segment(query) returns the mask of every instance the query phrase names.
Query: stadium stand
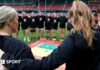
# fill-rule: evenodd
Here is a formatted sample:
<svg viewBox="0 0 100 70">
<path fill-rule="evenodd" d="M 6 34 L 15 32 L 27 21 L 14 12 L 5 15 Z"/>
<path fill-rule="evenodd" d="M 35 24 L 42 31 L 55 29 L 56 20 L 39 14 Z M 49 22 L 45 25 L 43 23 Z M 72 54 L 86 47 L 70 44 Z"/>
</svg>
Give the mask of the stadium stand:
<svg viewBox="0 0 100 70">
<path fill-rule="evenodd" d="M 70 8 L 71 4 L 73 1 L 74 0 L 0 0 L 0 5 L 10 5 L 14 7 L 19 11 L 20 10 L 33 10 L 34 7 L 34 10 L 39 11 L 37 10 L 41 11 L 48 10 L 46 11 L 51 10 L 68 10 Z M 86 3 L 90 5 L 89 6 L 91 7 L 92 10 L 95 6 L 99 11 L 100 7 L 99 4 L 100 6 L 100 0 L 82 0 Z M 46 8 L 45 6 L 46 3 Z M 39 4 L 39 8 L 38 6 Z"/>
<path fill-rule="evenodd" d="M 100 4 L 100 0 L 89 0 L 88 3 L 89 4 Z"/>
</svg>

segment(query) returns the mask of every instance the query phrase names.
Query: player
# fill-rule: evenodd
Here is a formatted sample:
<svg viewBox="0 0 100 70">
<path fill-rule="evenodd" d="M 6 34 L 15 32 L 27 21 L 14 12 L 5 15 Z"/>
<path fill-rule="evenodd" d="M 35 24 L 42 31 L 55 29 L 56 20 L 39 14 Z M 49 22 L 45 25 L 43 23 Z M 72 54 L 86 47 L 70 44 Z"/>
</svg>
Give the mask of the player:
<svg viewBox="0 0 100 70">
<path fill-rule="evenodd" d="M 36 33 L 37 21 L 37 17 L 36 19 L 35 13 L 32 12 L 31 15 L 30 20 L 31 18 L 30 26 L 31 38 L 33 41 L 35 39 Z M 34 37 L 33 38 L 33 36 L 34 36 Z"/>
<path fill-rule="evenodd" d="M 44 23 L 45 19 L 41 12 L 39 12 L 38 18 L 38 22 L 37 26 L 38 24 L 38 29 L 39 37 L 43 37 L 43 33 Z"/>
<path fill-rule="evenodd" d="M 53 28 L 52 32 L 53 30 L 53 38 L 56 38 L 56 34 L 58 27 L 59 22 L 59 18 L 57 14 L 55 12 L 53 15 L 53 23 L 52 21 L 53 25 L 52 30 Z"/>
<path fill-rule="evenodd" d="M 50 13 L 48 13 L 46 17 L 45 25 L 46 31 L 47 40 L 48 39 L 50 39 L 50 34 L 52 27 L 52 21 L 53 21 L 52 17 Z"/>
<path fill-rule="evenodd" d="M 27 13 L 23 13 L 23 17 L 22 28 L 24 35 L 24 41 L 26 41 L 30 42 L 30 37 L 29 39 L 30 34 L 29 36 L 29 31 L 30 19 L 29 15 Z"/>
<path fill-rule="evenodd" d="M 60 16 L 60 30 L 61 36 L 59 36 L 63 39 L 64 38 L 64 34 L 66 26 L 67 21 L 68 23 L 68 18 L 63 15 L 65 14 L 61 13 Z"/>
</svg>

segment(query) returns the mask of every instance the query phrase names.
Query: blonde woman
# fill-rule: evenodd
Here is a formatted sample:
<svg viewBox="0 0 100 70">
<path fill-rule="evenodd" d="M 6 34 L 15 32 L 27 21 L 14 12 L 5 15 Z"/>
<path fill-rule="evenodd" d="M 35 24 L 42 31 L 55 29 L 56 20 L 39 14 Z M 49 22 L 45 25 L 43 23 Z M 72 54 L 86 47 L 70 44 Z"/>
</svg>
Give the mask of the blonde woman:
<svg viewBox="0 0 100 70">
<path fill-rule="evenodd" d="M 18 32 L 18 23 L 19 25 L 18 20 L 18 14 L 14 8 L 7 6 L 1 6 L 0 9 L 0 49 L 5 52 L 11 54 L 15 56 L 15 58 L 19 59 L 26 58 L 33 58 L 33 56 L 31 50 L 27 45 L 20 41 L 12 37 L 12 34 Z M 0 56 L 2 53 L 3 52 L 0 52 Z M 0 63 L 1 65 L 1 60 Z"/>
<path fill-rule="evenodd" d="M 100 55 L 100 30 L 98 29 L 94 29 L 95 27 L 95 21 L 90 9 L 84 2 L 80 1 L 74 1 L 71 8 L 69 14 L 70 12 L 70 17 L 72 22 L 73 28 L 74 26 L 72 33 L 66 38 L 64 40 L 60 46 L 47 57 L 42 59 L 41 61 L 29 59 L 22 59 L 20 64 L 10 65 L 5 64 L 6 67 L 10 69 L 10 66 L 12 66 L 13 70 L 53 70 L 65 62 L 66 62 L 66 70 L 100 70 L 100 57 L 99 59 Z M 13 57 L 12 58 L 10 54 L 3 53 L 5 54 L 0 55 L 2 56 L 3 55 L 2 59 L 15 59 L 13 55 L 12 55 Z M 7 57 L 8 56 L 10 57 Z"/>
</svg>

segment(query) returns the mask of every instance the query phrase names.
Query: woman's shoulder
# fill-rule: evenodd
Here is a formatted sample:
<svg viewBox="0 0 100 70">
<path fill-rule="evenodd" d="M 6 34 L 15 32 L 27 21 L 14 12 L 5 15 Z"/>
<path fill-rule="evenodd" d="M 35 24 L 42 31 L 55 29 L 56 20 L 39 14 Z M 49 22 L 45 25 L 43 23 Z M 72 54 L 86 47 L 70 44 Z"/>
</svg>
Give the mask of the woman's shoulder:
<svg viewBox="0 0 100 70">
<path fill-rule="evenodd" d="M 93 30 L 94 34 L 100 34 L 100 28 L 97 28 Z"/>
<path fill-rule="evenodd" d="M 74 39 L 79 39 L 83 37 L 83 36 L 82 32 L 78 31 L 74 31 L 72 32 L 68 35 Z"/>
<path fill-rule="evenodd" d="M 75 46 L 80 48 L 85 46 L 86 48 L 87 44 L 87 43 L 82 33 L 83 32 L 77 31 L 73 31 L 75 32 L 71 32 L 71 34 L 69 36 L 72 40 Z"/>
<path fill-rule="evenodd" d="M 75 44 L 76 45 L 82 47 L 83 46 L 87 46 L 87 41 L 85 39 L 83 34 L 81 34 L 83 33 L 79 31 L 75 31 L 73 32 L 69 35 Z M 100 29 L 94 29 L 93 32 L 94 36 L 93 39 L 95 42 L 98 41 L 100 41 Z M 95 40 L 96 40 L 97 41 L 95 41 Z"/>
<path fill-rule="evenodd" d="M 17 39 L 10 36 L 4 36 L 4 40 L 6 44 L 14 45 L 15 46 L 19 46 L 26 47 L 27 45 L 23 42 Z"/>
</svg>

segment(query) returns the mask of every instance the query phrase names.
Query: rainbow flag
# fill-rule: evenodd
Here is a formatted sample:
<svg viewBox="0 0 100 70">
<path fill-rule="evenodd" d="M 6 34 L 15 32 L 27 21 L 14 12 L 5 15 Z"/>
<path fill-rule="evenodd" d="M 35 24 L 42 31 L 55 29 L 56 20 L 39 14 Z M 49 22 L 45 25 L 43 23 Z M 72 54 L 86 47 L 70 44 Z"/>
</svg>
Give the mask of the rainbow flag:
<svg viewBox="0 0 100 70">
<path fill-rule="evenodd" d="M 45 57 L 49 55 L 49 54 L 53 52 L 53 50 L 57 49 L 58 47 L 61 43 L 62 42 L 52 40 L 48 40 L 44 38 L 42 38 L 36 42 L 34 42 L 30 44 L 29 43 L 29 47 L 30 47 L 33 54 L 36 59 L 40 59 L 40 61 L 42 57 Z M 60 66 L 56 69 L 54 70 L 65 70 L 65 64 L 64 64 Z"/>
<path fill-rule="evenodd" d="M 57 49 L 57 48 L 60 44 L 62 42 L 49 40 L 42 38 L 36 42 L 29 44 L 30 48 L 31 46 L 31 50 L 33 54 L 34 55 L 40 57 L 44 57 L 50 55 L 48 54 L 52 53 L 53 50 Z"/>
</svg>

